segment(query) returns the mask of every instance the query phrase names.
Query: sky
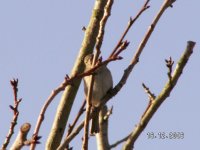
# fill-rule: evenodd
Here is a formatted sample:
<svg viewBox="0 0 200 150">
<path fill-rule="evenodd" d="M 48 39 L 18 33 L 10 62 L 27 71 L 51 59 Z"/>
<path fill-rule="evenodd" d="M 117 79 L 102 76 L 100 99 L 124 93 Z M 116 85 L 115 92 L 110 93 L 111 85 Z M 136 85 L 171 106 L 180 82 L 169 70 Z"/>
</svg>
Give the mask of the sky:
<svg viewBox="0 0 200 150">
<path fill-rule="evenodd" d="M 0 1 L 0 107 L 0 144 L 1 146 L 7 134 L 13 114 L 9 107 L 13 102 L 13 95 L 11 86 L 9 81 L 14 78 L 19 78 L 19 87 L 18 96 L 23 99 L 19 107 L 19 118 L 11 142 L 13 142 L 21 125 L 28 121 L 32 126 L 28 136 L 31 137 L 40 111 L 45 101 L 52 91 L 63 81 L 65 74 L 70 74 L 73 65 L 80 48 L 84 33 L 81 28 L 88 25 L 94 1 L 71 1 L 61 0 L 57 1 L 51 0 L 20 0 L 16 1 L 12 0 L 6 1 Z M 138 122 L 148 103 L 148 98 L 142 87 L 143 82 L 148 86 L 155 95 L 158 95 L 167 81 L 167 69 L 165 65 L 165 59 L 171 56 L 176 63 L 186 47 L 187 41 L 191 40 L 197 42 L 194 51 L 177 84 L 170 96 L 161 106 L 151 120 L 146 128 L 135 143 L 135 150 L 156 149 L 199 149 L 200 121 L 197 114 L 200 114 L 200 105 L 198 89 L 200 82 L 200 58 L 199 46 L 200 38 L 200 22 L 198 19 L 200 1 L 196 0 L 181 0 L 174 2 L 174 7 L 168 9 L 162 17 L 155 29 L 140 58 L 140 62 L 135 67 L 126 84 L 119 94 L 112 99 L 108 104 L 109 107 L 114 106 L 113 113 L 110 118 L 109 127 L 109 138 L 110 144 L 121 139 L 130 133 Z M 134 16 L 139 10 L 144 1 L 122 0 L 115 0 L 111 15 L 107 23 L 104 40 L 102 48 L 102 55 L 105 60 L 107 58 L 122 34 L 129 20 L 130 16 Z M 154 17 L 164 0 L 151 0 L 150 4 L 151 8 L 144 13 L 132 28 L 125 39 L 131 42 L 127 50 L 120 55 L 125 59 L 119 61 L 110 63 L 108 66 L 113 75 L 114 85 L 119 81 L 124 70 L 131 60 L 135 51 Z M 54 100 L 48 108 L 39 134 L 42 136 L 41 143 L 36 149 L 43 149 L 51 127 L 62 92 Z M 161 132 L 168 134 L 171 132 L 184 132 L 184 139 L 148 139 L 147 134 L 152 132 L 157 135 Z M 84 98 L 83 89 L 83 84 L 81 84 L 73 106 L 69 122 L 72 122 Z M 83 132 L 70 144 L 76 149 L 81 149 L 81 139 Z M 95 137 L 91 137 L 89 143 L 89 149 L 96 149 Z M 120 150 L 123 145 L 119 145 L 115 150 Z"/>
</svg>

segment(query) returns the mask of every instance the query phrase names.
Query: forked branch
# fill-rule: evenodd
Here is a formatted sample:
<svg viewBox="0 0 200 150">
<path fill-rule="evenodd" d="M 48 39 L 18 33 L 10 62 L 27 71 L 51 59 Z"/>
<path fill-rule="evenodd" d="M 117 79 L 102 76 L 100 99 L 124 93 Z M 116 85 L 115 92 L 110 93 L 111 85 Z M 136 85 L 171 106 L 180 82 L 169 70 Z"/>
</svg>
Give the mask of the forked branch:
<svg viewBox="0 0 200 150">
<path fill-rule="evenodd" d="M 188 41 L 186 49 L 181 57 L 178 62 L 174 71 L 172 75 L 171 80 L 168 81 L 161 92 L 151 104 L 150 106 L 138 124 L 132 132 L 130 136 L 124 145 L 123 150 L 132 150 L 135 142 L 139 136 L 145 128 L 155 113 L 159 108 L 160 106 L 166 99 L 168 97 L 175 86 L 178 80 L 182 73 L 184 68 L 186 65 L 188 61 L 188 60 L 193 52 L 193 49 L 195 45 L 195 42 L 189 41 Z"/>
</svg>

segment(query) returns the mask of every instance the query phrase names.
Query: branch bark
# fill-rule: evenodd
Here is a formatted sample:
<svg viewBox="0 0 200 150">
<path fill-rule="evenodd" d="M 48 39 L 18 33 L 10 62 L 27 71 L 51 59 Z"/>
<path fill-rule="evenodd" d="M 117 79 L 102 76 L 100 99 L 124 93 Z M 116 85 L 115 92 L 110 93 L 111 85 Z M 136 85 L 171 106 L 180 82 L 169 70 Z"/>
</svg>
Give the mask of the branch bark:
<svg viewBox="0 0 200 150">
<path fill-rule="evenodd" d="M 21 149 L 25 144 L 25 143 L 27 140 L 27 135 L 31 127 L 32 126 L 28 123 L 24 123 L 21 127 L 19 132 L 12 146 L 11 146 L 10 150 L 21 150 Z"/>
<path fill-rule="evenodd" d="M 110 144 L 110 149 L 117 147 L 118 145 L 124 142 L 128 139 L 130 135 L 127 136 L 120 140 L 111 145 Z"/>
<path fill-rule="evenodd" d="M 101 110 L 99 114 L 99 122 L 100 126 L 99 124 L 100 130 L 99 128 L 99 133 L 96 134 L 97 144 L 97 149 L 100 150 L 107 150 L 111 149 L 108 147 L 110 147 L 108 139 L 108 120 L 109 116 L 108 118 L 104 118 L 106 115 L 108 111 L 108 109 L 106 105 L 104 105 Z"/>
<path fill-rule="evenodd" d="M 187 46 L 185 51 L 178 62 L 174 71 L 171 78 L 168 81 L 161 92 L 152 102 L 150 106 L 141 119 L 139 123 L 132 132 L 130 136 L 126 142 L 123 147 L 123 150 L 132 150 L 135 142 L 139 136 L 145 128 L 153 116 L 160 106 L 170 94 L 177 82 L 182 73 L 185 66 L 189 58 L 193 52 L 193 49 L 195 45 L 195 42 L 189 41 L 188 40 Z"/>
<path fill-rule="evenodd" d="M 67 86 L 61 98 L 56 114 L 53 124 L 52 128 L 48 137 L 46 145 L 46 149 L 56 149 L 59 145 L 63 136 L 63 135 L 68 119 L 74 100 L 80 84 L 81 80 L 78 80 L 73 83 L 73 85 Z M 77 58 L 74 66 L 71 73 L 71 76 L 83 72 L 84 68 L 83 59 L 87 54 L 92 53 L 93 49 L 94 48 L 99 29 L 99 24 L 103 16 L 103 11 L 106 4 L 106 1 L 98 0 L 96 0 L 93 10 L 92 16 L 91 17 L 90 22 L 86 30 L 85 34 L 79 54 Z"/>
</svg>

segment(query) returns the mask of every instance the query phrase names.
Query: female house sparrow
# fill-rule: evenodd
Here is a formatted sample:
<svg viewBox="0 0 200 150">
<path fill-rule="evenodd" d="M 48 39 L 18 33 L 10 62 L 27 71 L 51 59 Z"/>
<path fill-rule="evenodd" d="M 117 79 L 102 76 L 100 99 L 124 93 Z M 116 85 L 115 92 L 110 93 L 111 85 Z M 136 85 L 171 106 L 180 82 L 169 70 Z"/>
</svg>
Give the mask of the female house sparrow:
<svg viewBox="0 0 200 150">
<path fill-rule="evenodd" d="M 103 65 L 96 70 L 94 74 L 94 81 L 92 94 L 91 103 L 94 110 L 95 110 L 95 106 L 96 107 L 100 104 L 101 100 L 106 94 L 113 86 L 113 82 L 111 73 L 109 69 L 108 69 L 106 65 Z M 91 130 L 91 134 L 94 134 L 99 132 L 99 111 L 95 112 L 97 113 L 94 113 L 92 120 Z M 89 54 L 84 58 L 84 62 L 85 64 L 86 70 L 90 69 L 92 67 L 93 55 L 94 54 Z M 87 99 L 88 90 L 90 83 L 91 77 L 89 76 L 85 76 L 84 79 L 84 91 Z"/>
</svg>

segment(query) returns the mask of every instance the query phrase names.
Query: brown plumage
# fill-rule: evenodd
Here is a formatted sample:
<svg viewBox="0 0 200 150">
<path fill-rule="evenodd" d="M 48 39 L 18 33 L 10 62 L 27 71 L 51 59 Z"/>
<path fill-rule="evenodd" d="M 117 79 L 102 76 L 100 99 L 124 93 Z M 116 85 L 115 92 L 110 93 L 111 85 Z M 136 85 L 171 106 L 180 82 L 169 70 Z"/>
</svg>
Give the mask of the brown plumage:
<svg viewBox="0 0 200 150">
<path fill-rule="evenodd" d="M 95 71 L 94 76 L 94 82 L 92 95 L 91 102 L 92 106 L 95 112 L 95 107 L 97 107 L 101 101 L 101 99 L 105 96 L 108 91 L 108 90 L 112 88 L 113 84 L 112 76 L 110 71 L 105 64 Z M 99 132 L 99 111 L 96 110 L 92 119 L 91 131 L 91 134 L 94 134 Z M 86 67 L 86 70 L 90 69 L 92 66 L 92 62 L 93 56 L 91 53 L 84 58 L 84 62 Z M 90 82 L 91 77 L 89 76 L 85 76 L 84 79 L 84 91 L 87 99 L 88 89 Z"/>
</svg>

